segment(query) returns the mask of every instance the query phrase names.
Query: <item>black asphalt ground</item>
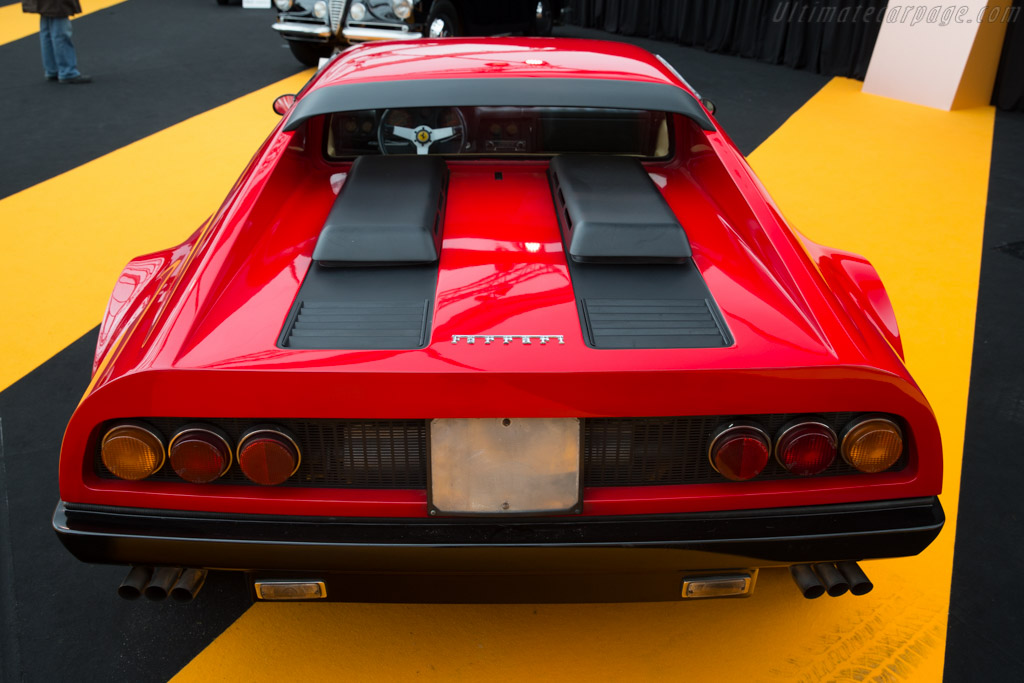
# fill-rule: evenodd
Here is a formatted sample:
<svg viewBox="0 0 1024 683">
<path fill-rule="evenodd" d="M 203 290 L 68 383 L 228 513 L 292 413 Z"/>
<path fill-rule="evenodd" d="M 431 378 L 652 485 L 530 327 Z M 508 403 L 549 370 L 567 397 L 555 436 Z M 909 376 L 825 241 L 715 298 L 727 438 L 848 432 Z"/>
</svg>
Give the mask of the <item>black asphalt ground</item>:
<svg viewBox="0 0 1024 683">
<path fill-rule="evenodd" d="M 188 606 L 120 601 L 113 593 L 125 570 L 79 564 L 60 545 L 48 525 L 57 496 L 57 456 L 64 427 L 87 383 L 95 339 L 95 329 L 0 394 L 0 621 L 3 631 L 0 671 L 3 681 L 164 681 L 171 677 L 247 608 L 240 581 L 212 575 L 199 601 Z M 269 28 L 273 14 L 219 6 L 212 0 L 133 0 L 76 20 L 75 35 L 81 69 L 97 80 L 89 86 L 61 87 L 43 80 L 35 35 L 0 47 L 0 88 L 7 102 L 1 114 L 0 199 L 178 122 L 295 73 L 302 69 Z M 1019 341 L 1024 335 L 1024 214 L 1019 191 L 1024 181 L 1024 114 L 998 114 L 982 269 L 946 662 L 947 681 L 1016 680 L 1024 669 L 1019 648 L 1024 597 L 1015 576 L 1024 564 L 1018 497 L 1024 486 L 1024 470 L 1015 464 L 1024 417 L 1024 362 Z M 822 76 L 647 40 L 630 40 L 662 54 L 718 105 L 718 118 L 745 152 L 751 152 L 826 82 Z M 564 35 L 609 37 L 596 31 L 562 29 Z M 5 334 L 17 333 L 16 322 L 6 321 Z"/>
<path fill-rule="evenodd" d="M 1020 587 L 1019 573 L 1024 567 L 1024 511 L 1021 504 L 1024 479 L 1022 435 L 1024 428 L 1024 205 L 1020 188 L 1024 187 L 1024 113 L 999 111 L 996 118 L 968 408 L 946 655 L 946 679 L 950 681 L 1009 681 L 1024 678 L 1024 653 L 1020 647 L 1024 630 L 1024 591 Z"/>
<path fill-rule="evenodd" d="M 5 96 L 4 162 L 0 177 L 0 196 L 7 196 L 200 113 L 303 70 L 269 26 L 275 18 L 272 12 L 217 5 L 214 0 L 133 0 L 75 19 L 73 26 L 79 69 L 94 78 L 94 83 L 81 87 L 60 86 L 43 78 L 38 37 L 34 35 L 0 47 L 0 90 Z"/>
</svg>

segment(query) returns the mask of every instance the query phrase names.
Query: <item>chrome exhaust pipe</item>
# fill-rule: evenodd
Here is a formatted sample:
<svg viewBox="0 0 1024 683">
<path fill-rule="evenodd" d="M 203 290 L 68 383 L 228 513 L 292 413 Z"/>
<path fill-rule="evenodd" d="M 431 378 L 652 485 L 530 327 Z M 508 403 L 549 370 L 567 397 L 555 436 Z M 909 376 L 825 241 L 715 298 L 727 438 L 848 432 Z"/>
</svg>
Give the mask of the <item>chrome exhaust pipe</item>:
<svg viewBox="0 0 1024 683">
<path fill-rule="evenodd" d="M 141 596 L 145 587 L 149 582 L 152 574 L 152 568 L 143 566 L 132 566 L 130 570 L 118 588 L 117 593 L 122 599 L 129 600 L 136 600 Z"/>
<path fill-rule="evenodd" d="M 790 566 L 790 571 L 793 579 L 799 589 L 805 598 L 810 599 L 816 599 L 825 593 L 825 587 L 808 564 L 799 564 Z"/>
<path fill-rule="evenodd" d="M 160 601 L 166 598 L 172 586 L 174 585 L 181 573 L 181 569 L 173 567 L 158 567 L 153 570 L 151 579 L 145 587 L 144 592 L 146 598 L 152 601 Z"/>
<path fill-rule="evenodd" d="M 813 564 L 813 568 L 824 584 L 827 592 L 832 597 L 838 597 L 848 592 L 850 587 L 843 575 L 838 570 L 835 565 L 828 563 Z"/>
<path fill-rule="evenodd" d="M 192 601 L 196 596 L 204 584 L 207 576 L 207 570 L 195 569 L 184 569 L 180 576 L 171 589 L 170 594 L 172 600 L 182 603 L 187 603 Z"/>
<path fill-rule="evenodd" d="M 858 596 L 864 595 L 870 592 L 873 588 L 873 584 L 859 566 L 857 562 L 848 561 L 836 563 L 837 568 L 849 585 L 851 594 Z"/>
</svg>

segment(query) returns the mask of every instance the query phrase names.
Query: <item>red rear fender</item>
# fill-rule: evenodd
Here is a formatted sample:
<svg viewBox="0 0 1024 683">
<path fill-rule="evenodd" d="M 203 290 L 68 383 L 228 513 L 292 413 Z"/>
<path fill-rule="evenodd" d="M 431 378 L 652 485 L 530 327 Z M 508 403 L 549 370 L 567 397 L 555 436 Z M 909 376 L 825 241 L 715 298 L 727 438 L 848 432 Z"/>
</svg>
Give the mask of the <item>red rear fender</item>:
<svg viewBox="0 0 1024 683">
<path fill-rule="evenodd" d="M 860 255 L 820 245 L 800 236 L 806 248 L 827 283 L 847 312 L 860 325 L 860 317 L 865 317 L 900 357 L 905 356 L 894 310 L 880 277 L 869 261 Z"/>
</svg>

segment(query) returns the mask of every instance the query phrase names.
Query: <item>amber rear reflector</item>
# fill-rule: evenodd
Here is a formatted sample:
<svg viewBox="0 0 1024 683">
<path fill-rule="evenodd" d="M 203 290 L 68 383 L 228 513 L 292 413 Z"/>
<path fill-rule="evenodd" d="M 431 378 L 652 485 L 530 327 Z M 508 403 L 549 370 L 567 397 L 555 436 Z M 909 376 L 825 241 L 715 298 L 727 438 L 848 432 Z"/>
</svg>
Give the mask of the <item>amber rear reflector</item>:
<svg viewBox="0 0 1024 683">
<path fill-rule="evenodd" d="M 226 434 L 217 428 L 203 425 L 185 425 L 171 439 L 168 450 L 168 457 L 174 470 L 182 479 L 194 483 L 209 483 L 223 475 L 231 465 L 231 445 Z"/>
<path fill-rule="evenodd" d="M 751 479 L 761 473 L 770 458 L 770 441 L 768 435 L 756 425 L 744 423 L 731 423 L 719 429 L 711 439 L 708 452 L 710 461 L 715 470 L 732 481 L 743 481 Z"/>
<path fill-rule="evenodd" d="M 275 485 L 286 481 L 298 468 L 301 456 L 296 440 L 283 430 L 275 427 L 255 427 L 240 438 L 237 454 L 239 465 L 245 475 L 253 482 L 264 485 Z"/>
<path fill-rule="evenodd" d="M 785 469 L 793 474 L 804 476 L 819 474 L 831 465 L 836 456 L 837 438 L 834 431 L 823 423 L 811 420 L 790 423 L 782 428 L 776 440 L 776 459 Z"/>
<path fill-rule="evenodd" d="M 734 597 L 751 595 L 753 587 L 753 578 L 756 573 L 756 569 L 754 573 L 734 573 L 711 576 L 696 576 L 684 578 L 681 596 L 688 599 L 699 598 Z"/>
<path fill-rule="evenodd" d="M 159 470 L 166 457 L 163 438 L 156 430 L 144 424 L 132 422 L 118 425 L 107 431 L 101 443 L 101 458 L 106 468 L 114 475 L 125 480 L 136 481 L 144 479 Z"/>
<path fill-rule="evenodd" d="M 876 473 L 891 468 L 903 453 L 903 442 L 901 430 L 894 422 L 885 418 L 876 417 L 863 419 L 854 423 L 845 430 L 841 449 L 843 460 L 863 473 Z"/>
<path fill-rule="evenodd" d="M 308 600 L 323 599 L 327 597 L 325 583 L 321 581 L 255 581 L 254 587 L 258 600 Z"/>
</svg>

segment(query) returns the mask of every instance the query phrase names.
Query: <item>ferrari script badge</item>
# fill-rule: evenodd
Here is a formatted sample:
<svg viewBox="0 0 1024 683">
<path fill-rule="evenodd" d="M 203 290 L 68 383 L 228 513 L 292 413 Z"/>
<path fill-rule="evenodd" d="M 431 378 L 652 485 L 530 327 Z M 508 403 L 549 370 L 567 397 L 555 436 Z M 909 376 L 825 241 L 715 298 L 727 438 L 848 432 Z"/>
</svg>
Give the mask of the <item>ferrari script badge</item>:
<svg viewBox="0 0 1024 683">
<path fill-rule="evenodd" d="M 457 344 L 461 341 L 471 345 L 475 344 L 478 340 L 487 345 L 499 341 L 504 345 L 510 345 L 516 340 L 520 341 L 522 345 L 532 345 L 535 341 L 541 345 L 546 345 L 550 343 L 565 344 L 563 335 L 511 335 L 495 334 L 493 335 L 452 335 L 452 344 Z"/>
</svg>

